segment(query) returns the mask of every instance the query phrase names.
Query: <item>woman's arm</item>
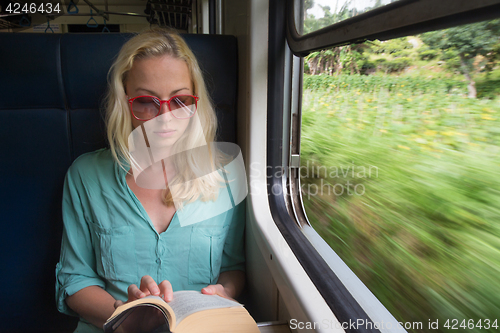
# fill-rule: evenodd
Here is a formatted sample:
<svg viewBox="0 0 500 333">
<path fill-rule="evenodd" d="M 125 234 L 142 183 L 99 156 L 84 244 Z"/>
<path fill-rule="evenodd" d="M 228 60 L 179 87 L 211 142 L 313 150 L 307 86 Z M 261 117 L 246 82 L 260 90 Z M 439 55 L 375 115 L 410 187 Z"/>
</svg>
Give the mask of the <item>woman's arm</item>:
<svg viewBox="0 0 500 333">
<path fill-rule="evenodd" d="M 59 311 L 71 315 L 77 314 L 93 323 L 101 322 L 112 314 L 114 298 L 104 290 L 105 282 L 96 272 L 96 258 L 93 246 L 91 231 L 86 221 L 84 212 L 88 207 L 90 199 L 86 194 L 85 186 L 81 174 L 86 165 L 86 159 L 79 159 L 71 166 L 66 175 L 63 192 L 62 211 L 64 225 L 61 246 L 60 260 L 56 267 L 56 298 Z M 96 318 L 93 312 L 94 308 L 96 313 L 102 317 Z"/>
<path fill-rule="evenodd" d="M 211 295 L 216 294 L 223 297 L 233 299 L 237 298 L 243 290 L 245 282 L 245 272 L 238 270 L 231 271 L 227 271 L 220 273 L 219 278 L 216 285 L 210 285 L 202 289 L 201 293 Z"/>
<path fill-rule="evenodd" d="M 220 273 L 218 281 L 218 284 L 221 284 L 224 288 L 227 294 L 232 298 L 236 298 L 240 295 L 243 290 L 245 282 L 245 272 L 238 270 L 228 271 Z"/>
<path fill-rule="evenodd" d="M 96 326 L 102 328 L 106 320 L 111 316 L 115 309 L 114 305 L 115 299 L 107 292 L 99 286 L 89 286 L 82 289 L 70 296 L 66 297 L 66 305 L 74 311 L 80 315 L 80 316 Z"/>
</svg>

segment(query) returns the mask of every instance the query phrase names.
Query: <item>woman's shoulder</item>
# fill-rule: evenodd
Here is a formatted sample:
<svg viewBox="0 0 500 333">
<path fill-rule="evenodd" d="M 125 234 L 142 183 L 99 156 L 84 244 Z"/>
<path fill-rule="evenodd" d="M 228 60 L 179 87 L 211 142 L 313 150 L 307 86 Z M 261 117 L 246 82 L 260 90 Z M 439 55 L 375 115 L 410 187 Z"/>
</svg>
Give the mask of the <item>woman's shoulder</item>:
<svg viewBox="0 0 500 333">
<path fill-rule="evenodd" d="M 103 148 L 92 152 L 85 153 L 76 158 L 70 167 L 68 171 L 68 176 L 78 176 L 82 178 L 99 178 L 105 175 L 112 175 L 114 171 L 115 162 L 110 150 L 107 148 Z"/>
</svg>

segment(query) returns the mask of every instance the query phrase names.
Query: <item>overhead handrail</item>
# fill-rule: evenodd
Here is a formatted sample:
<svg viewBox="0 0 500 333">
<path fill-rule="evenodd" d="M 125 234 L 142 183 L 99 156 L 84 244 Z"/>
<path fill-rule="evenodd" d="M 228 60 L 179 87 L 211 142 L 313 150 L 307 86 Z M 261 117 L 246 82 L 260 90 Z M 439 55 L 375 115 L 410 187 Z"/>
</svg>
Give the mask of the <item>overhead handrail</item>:
<svg viewBox="0 0 500 333">
<path fill-rule="evenodd" d="M 102 16 L 107 19 L 109 19 L 109 15 L 100 10 L 96 7 L 88 0 L 83 0 L 91 9 L 95 10 L 95 11 L 98 15 Z M 107 0 L 106 2 L 105 0 L 105 4 L 107 4 Z M 106 6 L 106 11 L 107 9 L 107 5 Z"/>
<path fill-rule="evenodd" d="M 68 14 L 76 14 L 80 11 L 79 10 L 77 6 L 73 1 L 74 0 L 70 0 L 70 3 L 68 4 L 67 11 Z M 71 8 L 74 8 L 73 12 L 72 10 L 71 12 Z"/>
<path fill-rule="evenodd" d="M 106 21 L 105 17 L 104 19 L 103 17 L 104 21 L 104 27 L 102 31 L 103 33 L 106 32 L 110 33 L 110 31 L 107 26 Z"/>
<path fill-rule="evenodd" d="M 98 27 L 98 23 L 97 22 L 93 17 L 92 9 L 91 8 L 90 13 L 91 17 L 90 18 L 87 22 L 87 24 L 86 24 L 88 28 L 96 28 Z M 94 23 L 92 24 L 91 22 L 93 21 Z"/>
<path fill-rule="evenodd" d="M 51 29 L 50 30 L 53 34 L 54 32 L 50 25 L 50 20 L 51 19 L 47 18 L 47 28 L 45 29 L 45 33 L 47 33 L 47 30 Z"/>
<path fill-rule="evenodd" d="M 29 27 L 31 24 L 31 22 L 29 18 L 25 15 L 23 15 L 19 23 L 20 26 L 25 27 Z"/>
</svg>

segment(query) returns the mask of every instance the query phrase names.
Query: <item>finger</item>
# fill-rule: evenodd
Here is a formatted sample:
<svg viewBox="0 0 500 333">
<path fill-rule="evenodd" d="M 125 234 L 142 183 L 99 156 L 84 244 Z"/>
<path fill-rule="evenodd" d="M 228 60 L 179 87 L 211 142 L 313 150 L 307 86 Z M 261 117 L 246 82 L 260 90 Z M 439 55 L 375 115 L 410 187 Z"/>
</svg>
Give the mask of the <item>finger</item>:
<svg viewBox="0 0 500 333">
<path fill-rule="evenodd" d="M 114 304 L 114 307 L 115 309 L 124 304 L 121 300 L 116 300 Z"/>
<path fill-rule="evenodd" d="M 128 287 L 128 300 L 130 301 L 141 298 L 146 296 L 146 294 L 139 289 L 135 284 L 133 284 Z"/>
<path fill-rule="evenodd" d="M 217 293 L 216 288 L 217 287 L 213 285 L 209 285 L 201 290 L 202 294 L 213 295 Z"/>
<path fill-rule="evenodd" d="M 160 290 L 157 285 L 153 278 L 147 275 L 141 278 L 140 290 L 147 294 L 148 290 L 152 295 L 159 296 L 160 294 Z"/>
<path fill-rule="evenodd" d="M 218 295 L 222 297 L 229 298 L 230 298 L 227 294 L 224 287 L 220 284 L 215 284 L 217 285 L 210 285 L 202 289 L 202 293 L 212 295 Z"/>
<path fill-rule="evenodd" d="M 236 300 L 228 295 L 225 288 L 221 284 L 218 284 L 214 285 L 210 285 L 202 289 L 201 291 L 203 294 L 212 295 L 217 295 L 230 300 L 235 301 L 237 301 Z"/>
<path fill-rule="evenodd" d="M 168 302 L 172 301 L 173 297 L 173 289 L 171 283 L 167 280 L 163 280 L 158 286 L 160 290 L 160 294 L 164 296 L 165 301 Z"/>
</svg>

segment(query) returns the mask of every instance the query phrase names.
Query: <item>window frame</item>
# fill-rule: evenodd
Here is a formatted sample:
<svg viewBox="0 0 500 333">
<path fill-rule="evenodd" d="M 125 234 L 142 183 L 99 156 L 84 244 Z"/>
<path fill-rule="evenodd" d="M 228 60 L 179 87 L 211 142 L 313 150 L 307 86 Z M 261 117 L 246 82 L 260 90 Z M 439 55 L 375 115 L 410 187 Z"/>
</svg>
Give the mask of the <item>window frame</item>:
<svg viewBox="0 0 500 333">
<path fill-rule="evenodd" d="M 274 172 L 281 168 L 288 170 L 288 163 L 284 154 L 285 146 L 283 137 L 286 132 L 285 127 L 289 126 L 291 118 L 286 116 L 285 105 L 289 112 L 291 105 L 300 106 L 296 103 L 291 103 L 291 80 L 290 65 L 293 61 L 291 51 L 287 52 L 285 14 L 286 0 L 274 0 L 269 2 L 269 29 L 268 52 L 268 97 L 267 106 L 268 110 L 267 127 L 267 185 L 271 215 L 280 231 L 296 257 L 327 304 L 341 323 L 355 322 L 358 320 L 371 321 L 370 318 L 330 267 L 316 250 L 297 226 L 296 221 L 290 211 L 290 195 L 281 195 L 289 192 L 287 172 L 281 174 Z M 355 329 L 346 329 L 346 332 L 380 332 L 376 328 L 368 329 L 364 327 L 359 327 Z M 276 188 L 281 190 L 276 195 Z M 283 124 L 286 118 L 288 124 Z"/>
<path fill-rule="evenodd" d="M 294 19 L 297 0 L 271 0 L 269 4 L 268 72 L 266 176 L 270 211 L 276 225 L 299 262 L 340 323 L 355 322 L 360 319 L 372 323 L 388 318 L 393 322 L 397 322 L 383 305 L 312 228 L 307 220 L 300 190 L 300 178 L 298 172 L 300 165 L 300 134 L 303 63 L 300 58 L 315 50 L 335 46 L 355 43 L 370 39 L 389 39 L 500 17 L 500 0 L 478 0 L 472 4 L 467 0 L 443 0 L 438 4 L 433 4 L 432 0 L 400 0 L 309 34 L 298 35 Z M 404 19 L 404 24 L 393 27 L 387 27 L 387 22 L 395 23 L 387 18 L 404 14 L 413 14 L 416 10 L 420 18 Z M 357 326 L 356 328 L 347 328 L 345 332 L 379 332 L 380 330 Z M 450 11 L 446 5 L 458 3 L 461 7 Z M 372 22 L 382 20 L 376 30 L 367 22 Z M 405 332 L 402 327 L 393 326 L 392 329 Z M 285 171 L 280 174 L 275 172 L 280 168 Z M 432 16 L 424 17 L 434 9 Z"/>
<path fill-rule="evenodd" d="M 288 0 L 287 13 L 287 41 L 293 53 L 298 56 L 304 56 L 312 51 L 330 47 L 356 43 L 374 39 L 385 40 L 447 28 L 454 26 L 492 19 L 500 17 L 500 0 L 442 0 L 438 1 L 430 0 L 401 0 L 383 6 L 304 35 L 298 34 L 302 27 L 297 27 L 295 17 L 296 11 L 301 5 L 301 0 Z"/>
</svg>

